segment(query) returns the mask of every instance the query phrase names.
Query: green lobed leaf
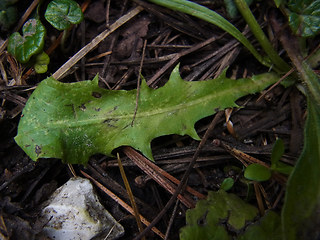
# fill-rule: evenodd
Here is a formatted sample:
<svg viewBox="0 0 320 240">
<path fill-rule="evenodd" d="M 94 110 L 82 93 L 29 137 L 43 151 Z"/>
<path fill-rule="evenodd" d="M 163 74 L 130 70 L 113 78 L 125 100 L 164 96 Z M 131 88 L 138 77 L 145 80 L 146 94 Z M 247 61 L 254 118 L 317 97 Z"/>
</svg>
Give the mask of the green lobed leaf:
<svg viewBox="0 0 320 240">
<path fill-rule="evenodd" d="M 244 177 L 250 180 L 257 181 L 266 181 L 270 179 L 271 175 L 271 170 L 266 167 L 260 164 L 255 163 L 247 166 L 244 173 Z"/>
<path fill-rule="evenodd" d="M 250 79 L 243 79 L 233 80 L 225 77 L 225 71 L 217 79 L 205 81 L 193 82 L 184 81 L 180 76 L 178 66 L 173 71 L 166 85 L 156 90 L 149 88 L 143 80 L 141 86 L 137 112 L 133 122 L 136 103 L 136 90 L 125 91 L 125 90 L 114 91 L 102 89 L 98 86 L 98 76 L 92 81 L 85 81 L 73 83 L 62 83 L 50 77 L 42 81 L 30 97 L 24 109 L 18 128 L 18 134 L 15 139 L 21 148 L 34 160 L 41 158 L 60 158 L 64 162 L 85 164 L 90 156 L 97 153 L 111 155 L 112 150 L 121 146 L 130 146 L 141 151 L 147 158 L 152 159 L 152 154 L 150 144 L 151 140 L 157 137 L 170 134 L 188 135 L 195 139 L 200 140 L 194 128 L 194 124 L 199 120 L 213 114 L 218 110 L 237 106 L 234 101 L 245 95 L 261 91 L 268 86 L 276 82 L 279 78 L 276 74 L 268 73 L 255 76 Z"/>
<path fill-rule="evenodd" d="M 289 18 L 289 24 L 291 28 L 295 34 L 304 37 L 309 37 L 314 36 L 320 32 L 320 0 L 290 0 L 288 3 L 288 8 L 290 9 Z"/>
<path fill-rule="evenodd" d="M 244 201 L 234 194 L 229 194 L 222 190 L 215 192 L 209 192 L 207 200 L 198 200 L 195 208 L 187 210 L 186 217 L 187 225 L 181 229 L 180 236 L 180 240 L 202 239 L 219 240 L 232 239 L 228 232 L 229 229 L 238 232 L 244 228 L 249 221 L 253 221 L 258 214 L 258 210 L 253 206 L 244 202 Z"/>
<path fill-rule="evenodd" d="M 15 56 L 18 61 L 22 63 L 27 63 L 32 56 L 42 51 L 44 44 L 44 39 L 46 34 L 46 30 L 40 21 L 36 19 L 29 19 L 24 25 L 22 29 L 23 35 L 21 37 L 20 33 L 16 32 L 11 35 L 8 42 L 8 52 Z"/>
<path fill-rule="evenodd" d="M 308 100 L 308 114 L 305 126 L 304 143 L 304 147 L 299 159 L 291 175 L 288 180 L 284 206 L 282 210 L 282 219 L 284 238 L 285 240 L 306 239 L 319 239 L 320 235 L 319 231 L 320 219 L 319 210 L 320 212 L 320 176 L 319 172 L 320 166 L 320 106 L 310 98 Z"/>
<path fill-rule="evenodd" d="M 46 20 L 54 27 L 59 30 L 63 30 L 67 29 L 73 24 L 79 24 L 83 19 L 83 14 L 80 7 L 77 2 L 76 2 L 72 0 L 52 0 L 48 5 L 45 15 Z"/>
</svg>

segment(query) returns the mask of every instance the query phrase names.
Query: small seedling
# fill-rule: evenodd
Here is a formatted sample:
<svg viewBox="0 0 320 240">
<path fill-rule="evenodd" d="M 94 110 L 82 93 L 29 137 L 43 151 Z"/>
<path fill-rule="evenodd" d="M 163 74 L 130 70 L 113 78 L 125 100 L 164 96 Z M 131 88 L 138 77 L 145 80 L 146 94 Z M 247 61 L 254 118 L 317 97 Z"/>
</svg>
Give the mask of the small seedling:
<svg viewBox="0 0 320 240">
<path fill-rule="evenodd" d="M 271 165 L 270 169 L 286 175 L 290 175 L 293 169 L 293 167 L 282 162 L 279 161 L 284 153 L 284 144 L 282 139 L 277 139 L 274 145 L 272 150 L 271 161 Z"/>
<path fill-rule="evenodd" d="M 79 24 L 83 19 L 83 14 L 80 7 L 79 6 L 75 1 L 71 0 L 55 0 L 51 2 L 50 2 L 45 13 L 45 18 L 52 26 L 61 31 L 61 30 L 65 30 L 69 28 L 72 24 Z"/>
<path fill-rule="evenodd" d="M 10 36 L 8 44 L 8 52 L 12 54 L 20 63 L 29 64 L 33 64 L 36 72 L 39 73 L 46 73 L 50 60 L 48 55 L 42 51 L 46 34 L 46 29 L 38 19 L 29 19 L 24 25 L 22 30 L 23 36 L 21 36 L 17 31 Z M 67 35 L 67 30 L 71 25 L 80 23 L 83 19 L 83 14 L 78 4 L 72 0 L 54 0 L 48 4 L 48 6 L 45 15 L 46 20 L 54 27 L 59 30 L 64 30 L 64 33 L 62 41 L 62 45 L 64 44 L 64 40 Z M 0 11 L 3 5 L 9 1 L 0 1 Z M 0 12 L 0 22 L 2 16 L 3 12 Z"/>
<path fill-rule="evenodd" d="M 22 29 L 23 34 L 21 37 L 20 33 L 16 32 L 11 35 L 9 39 L 8 46 L 8 52 L 12 54 L 20 63 L 27 63 L 33 55 L 35 55 L 41 52 L 43 48 L 44 44 L 44 40 L 46 33 L 46 29 L 39 20 L 35 19 L 29 19 L 24 25 Z"/>
<path fill-rule="evenodd" d="M 83 19 L 83 14 L 80 7 L 75 1 L 71 0 L 55 0 L 51 2 L 50 2 L 45 13 L 45 19 L 55 28 L 61 31 L 63 30 L 63 36 L 61 42 L 61 46 L 64 51 L 65 48 L 65 43 L 66 39 L 68 36 L 68 30 L 72 24 L 79 24 Z"/>
<path fill-rule="evenodd" d="M 11 35 L 9 39 L 8 46 L 8 52 L 12 54 L 20 63 L 33 64 L 36 72 L 39 73 L 45 73 L 47 70 L 47 66 L 50 60 L 48 55 L 43 52 L 44 41 L 46 34 L 46 29 L 39 20 L 35 19 L 29 19 L 24 25 L 22 30 L 23 36 L 20 35 L 20 33 L 16 32 Z"/>
<path fill-rule="evenodd" d="M 245 170 L 244 175 L 247 179 L 255 181 L 265 181 L 269 180 L 271 176 L 273 171 L 281 173 L 289 176 L 293 169 L 293 167 L 279 161 L 284 153 L 285 148 L 282 139 L 277 139 L 273 147 L 271 157 L 271 167 L 269 168 L 266 167 L 255 163 L 248 166 Z"/>
<path fill-rule="evenodd" d="M 222 183 L 220 187 L 220 189 L 225 190 L 223 191 L 227 191 L 229 190 L 233 187 L 234 183 L 234 179 L 229 177 L 227 178 L 225 178 Z"/>
</svg>

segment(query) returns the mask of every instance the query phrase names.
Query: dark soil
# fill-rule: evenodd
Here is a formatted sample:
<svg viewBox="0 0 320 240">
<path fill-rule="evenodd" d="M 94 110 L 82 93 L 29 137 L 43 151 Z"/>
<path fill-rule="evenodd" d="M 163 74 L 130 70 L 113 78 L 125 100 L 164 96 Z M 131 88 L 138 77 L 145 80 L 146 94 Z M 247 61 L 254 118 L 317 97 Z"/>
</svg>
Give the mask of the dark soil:
<svg viewBox="0 0 320 240">
<path fill-rule="evenodd" d="M 91 79 L 99 72 L 101 87 L 115 89 L 136 89 L 140 63 L 143 59 L 142 74 L 154 88 L 160 87 L 166 82 L 173 67 L 180 61 L 180 72 L 184 79 L 190 81 L 199 81 L 218 76 L 228 66 L 227 75 L 232 78 L 247 77 L 269 71 L 249 54 L 244 47 L 220 29 L 208 23 L 192 17 L 147 3 L 141 2 L 146 9 L 108 37 L 69 71 L 62 81 L 67 82 Z M 59 46 L 50 54 L 51 61 L 47 73 L 41 75 L 28 72 L 29 68 L 16 63 L 4 50 L 1 54 L 0 101 L 0 227 L 1 239 L 45 239 L 41 234 L 42 226 L 36 224 L 40 204 L 46 200 L 54 190 L 66 182 L 72 175 L 67 165 L 63 164 L 57 159 L 42 159 L 35 163 L 20 149 L 14 141 L 21 112 L 34 87 L 43 79 L 52 74 L 71 57 L 94 38 L 137 4 L 131 1 L 110 1 L 91 1 L 85 11 L 85 21 L 71 30 L 66 50 L 61 50 Z M 242 107 L 233 109 L 230 119 L 233 124 L 228 131 L 225 115 L 220 117 L 216 126 L 200 152 L 195 168 L 189 176 L 188 185 L 204 195 L 209 191 L 217 191 L 223 180 L 228 177 L 235 179 L 235 185 L 230 191 L 257 206 L 255 191 L 248 192 L 248 187 L 243 181 L 242 163 L 223 147 L 214 145 L 211 141 L 218 139 L 228 146 L 270 164 L 270 157 L 273 144 L 277 138 L 282 138 L 285 144 L 285 154 L 281 160 L 294 166 L 303 145 L 303 128 L 306 106 L 304 96 L 294 87 L 285 88 L 279 85 L 259 98 L 261 94 L 246 96 L 236 103 Z M 152 145 L 155 162 L 158 166 L 178 179 L 181 179 L 200 142 L 185 136 L 170 135 L 154 139 Z M 138 199 L 139 212 L 151 222 L 170 198 L 171 194 L 149 177 L 129 159 L 120 148 L 121 157 L 134 194 Z M 87 166 L 73 165 L 76 175 L 82 176 L 81 169 L 103 184 L 124 200 L 129 203 L 115 158 L 98 155 L 93 155 Z M 120 239 L 132 239 L 138 232 L 134 218 L 101 190 L 97 190 L 103 204 L 125 228 L 126 234 Z M 285 183 L 272 179 L 262 184 L 267 195 L 262 197 L 264 210 L 271 208 L 277 211 L 281 210 L 284 195 Z M 169 239 L 179 239 L 179 228 L 185 225 L 185 213 L 187 208 L 179 202 L 177 213 L 170 231 Z M 267 12 L 273 7 L 261 2 L 251 8 L 259 21 L 268 31 Z M 44 49 L 49 49 L 61 33 L 54 29 L 43 19 L 48 32 Z M 221 1 L 198 1 L 208 7 L 227 17 Z M 214 116 L 212 116 L 199 121 L 196 125 L 197 133 L 202 138 Z M 172 212 L 172 207 L 157 225 L 164 234 L 167 230 Z M 231 21 L 254 42 L 250 32 L 246 30 L 244 21 L 239 17 Z M 172 59 L 173 53 L 182 55 L 160 74 L 160 70 Z M 20 1 L 19 12 L 23 14 L 32 1 Z M 1 41 L 6 40 L 10 32 L 1 32 Z M 275 38 L 273 42 L 280 52 L 282 47 Z M 157 239 L 156 235 L 150 232 L 146 239 Z M 109 51 L 113 53 L 102 57 L 98 55 Z M 204 44 L 205 40 L 216 37 L 208 44 Z M 45 1 L 40 8 L 40 14 L 44 11 Z M 203 43 L 203 48 L 194 47 Z M 145 53 L 142 57 L 145 42 Z"/>
</svg>

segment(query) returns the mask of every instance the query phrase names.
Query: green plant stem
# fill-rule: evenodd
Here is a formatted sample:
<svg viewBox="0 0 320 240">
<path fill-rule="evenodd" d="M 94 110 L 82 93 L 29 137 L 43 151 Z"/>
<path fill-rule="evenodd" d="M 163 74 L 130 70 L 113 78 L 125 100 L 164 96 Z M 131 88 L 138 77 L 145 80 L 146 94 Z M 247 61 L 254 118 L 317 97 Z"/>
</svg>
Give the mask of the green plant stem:
<svg viewBox="0 0 320 240">
<path fill-rule="evenodd" d="M 62 52 L 66 53 L 68 51 L 68 47 L 65 46 L 65 44 L 69 35 L 69 30 L 67 29 L 66 28 L 63 32 L 63 34 L 61 40 L 61 45 L 60 45 Z"/>
<path fill-rule="evenodd" d="M 235 0 L 235 2 L 239 11 L 247 23 L 251 30 L 254 35 L 264 50 L 271 60 L 274 65 L 282 72 L 286 72 L 290 70 L 290 66 L 282 59 L 274 49 L 258 23 L 252 13 L 245 0 Z"/>
<path fill-rule="evenodd" d="M 185 0 L 148 0 L 151 2 L 164 7 L 191 15 L 206 21 L 215 25 L 227 32 L 234 37 L 246 47 L 254 56 L 257 60 L 267 67 L 271 67 L 272 64 L 259 54 L 252 44 L 249 41 L 237 28 L 224 18 L 215 12 L 205 7 L 193 2 Z"/>
<path fill-rule="evenodd" d="M 280 35 L 280 40 L 282 44 L 293 64 L 296 68 L 301 77 L 302 81 L 307 88 L 307 98 L 308 96 L 313 103 L 314 101 L 319 108 L 320 106 L 320 80 L 317 74 L 315 73 L 306 60 L 304 60 L 301 53 L 301 49 L 299 49 L 298 40 L 296 37 L 291 35 L 290 32 L 285 32 L 281 37 Z"/>
<path fill-rule="evenodd" d="M 315 101 L 319 108 L 320 104 L 320 83 L 319 78 L 314 72 L 306 61 L 303 61 L 299 70 L 299 71 L 304 82 L 307 85 L 310 96 L 312 101 Z M 297 65 L 296 66 L 298 69 Z"/>
</svg>

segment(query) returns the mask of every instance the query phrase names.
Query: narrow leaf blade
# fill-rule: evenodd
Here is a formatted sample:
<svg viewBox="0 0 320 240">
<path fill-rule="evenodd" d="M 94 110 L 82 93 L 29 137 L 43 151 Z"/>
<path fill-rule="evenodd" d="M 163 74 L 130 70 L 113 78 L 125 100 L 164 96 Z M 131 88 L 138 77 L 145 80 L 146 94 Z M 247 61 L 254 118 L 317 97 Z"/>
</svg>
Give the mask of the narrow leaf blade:
<svg viewBox="0 0 320 240">
<path fill-rule="evenodd" d="M 183 12 L 184 13 L 189 14 L 198 18 L 204 20 L 217 26 L 227 32 L 235 38 L 240 42 L 253 54 L 255 58 L 263 64 L 270 67 L 270 62 L 268 59 L 264 59 L 257 51 L 255 48 L 245 36 L 232 24 L 220 15 L 214 11 L 192 1 L 182 0 L 149 0 L 150 2 L 166 7 L 175 11 Z"/>
<path fill-rule="evenodd" d="M 284 238 L 289 240 L 300 239 L 319 239 L 319 229 L 320 219 L 319 215 L 320 207 L 320 176 L 319 172 L 320 166 L 320 107 L 313 101 L 308 100 L 308 115 L 305 127 L 305 138 L 304 149 L 289 179 L 286 193 L 285 202 L 282 212 L 282 218 Z"/>
</svg>

